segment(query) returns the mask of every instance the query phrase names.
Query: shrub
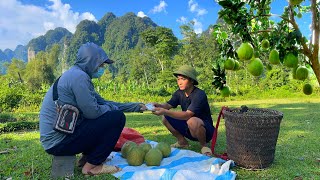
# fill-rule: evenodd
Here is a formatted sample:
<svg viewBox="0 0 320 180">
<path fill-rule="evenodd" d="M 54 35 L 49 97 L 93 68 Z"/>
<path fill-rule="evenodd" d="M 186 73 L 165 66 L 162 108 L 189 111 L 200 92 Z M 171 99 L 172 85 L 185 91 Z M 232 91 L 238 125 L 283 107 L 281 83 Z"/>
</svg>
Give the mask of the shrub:
<svg viewBox="0 0 320 180">
<path fill-rule="evenodd" d="M 16 108 L 18 108 L 20 102 L 23 97 L 24 88 L 22 85 L 16 84 L 15 85 L 7 86 L 6 85 L 1 88 L 0 95 L 0 99 L 1 109 L 4 111 L 11 111 Z"/>
<path fill-rule="evenodd" d="M 11 132 L 15 131 L 24 130 L 39 129 L 39 122 L 37 121 L 30 121 L 32 122 L 26 121 L 21 121 L 19 122 L 9 122 L 0 124 L 0 134 L 3 133 L 7 132 Z"/>
</svg>

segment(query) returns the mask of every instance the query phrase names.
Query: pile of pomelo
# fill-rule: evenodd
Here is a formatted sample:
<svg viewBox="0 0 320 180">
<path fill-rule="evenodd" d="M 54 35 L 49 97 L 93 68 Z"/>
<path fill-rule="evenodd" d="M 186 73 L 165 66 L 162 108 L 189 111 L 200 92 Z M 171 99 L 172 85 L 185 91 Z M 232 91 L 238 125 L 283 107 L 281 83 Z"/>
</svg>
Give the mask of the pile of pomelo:
<svg viewBox="0 0 320 180">
<path fill-rule="evenodd" d="M 127 161 L 129 165 L 134 166 L 139 166 L 143 164 L 145 162 L 147 166 L 158 166 L 160 165 L 163 158 L 168 157 L 171 153 L 171 149 L 170 145 L 164 142 L 159 142 L 153 149 L 150 144 L 146 143 L 142 143 L 138 146 L 135 142 L 129 141 L 123 145 L 121 149 L 121 153 L 122 157 L 126 158 Z"/>
<path fill-rule="evenodd" d="M 240 61 L 247 62 L 247 69 L 250 74 L 254 76 L 261 76 L 264 70 L 264 66 L 263 62 L 259 58 L 259 54 L 255 52 L 253 46 L 248 42 L 244 42 L 237 48 L 236 52 Z M 299 65 L 299 61 L 297 56 L 293 52 L 288 52 L 284 57 L 282 64 L 287 67 L 292 69 L 293 78 L 299 80 L 303 81 L 307 79 L 309 75 L 309 70 L 304 65 Z M 271 69 L 271 65 L 277 65 L 281 64 L 279 53 L 276 49 L 272 49 L 269 54 L 268 59 L 270 63 L 265 66 Z M 240 65 L 238 61 L 228 57 L 224 64 L 224 68 L 227 70 L 233 70 L 235 71 L 240 69 Z M 267 39 L 263 39 L 260 44 L 261 48 L 265 51 L 269 49 L 270 45 L 269 41 Z M 303 92 L 307 95 L 312 94 L 312 86 L 309 84 L 305 84 L 303 88 Z M 230 94 L 230 88 L 227 86 L 225 86 L 220 90 L 223 97 L 228 97 Z M 292 3 L 296 4 L 296 0 Z"/>
</svg>

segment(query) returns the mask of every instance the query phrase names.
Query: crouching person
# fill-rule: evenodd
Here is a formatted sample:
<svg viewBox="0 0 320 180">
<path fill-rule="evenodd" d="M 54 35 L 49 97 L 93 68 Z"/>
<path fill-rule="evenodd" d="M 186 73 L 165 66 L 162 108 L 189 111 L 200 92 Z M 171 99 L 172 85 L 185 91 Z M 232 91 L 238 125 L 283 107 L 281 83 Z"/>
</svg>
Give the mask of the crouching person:
<svg viewBox="0 0 320 180">
<path fill-rule="evenodd" d="M 205 145 L 212 139 L 214 128 L 211 113 L 206 94 L 204 91 L 194 85 L 198 85 L 195 69 L 189 66 L 185 65 L 179 68 L 178 70 L 173 73 L 176 77 L 179 88 L 172 96 L 170 100 L 166 103 L 162 104 L 154 103 L 155 108 L 153 114 L 159 115 L 163 115 L 163 123 L 170 132 L 177 138 L 177 143 L 170 145 L 173 147 L 180 148 L 184 148 L 189 146 L 188 142 L 185 138 L 195 141 L 199 141 L 201 147 L 201 153 L 205 155 L 211 156 L 212 154 L 211 149 Z M 176 108 L 180 104 L 182 111 L 173 111 L 169 109 Z"/>
<path fill-rule="evenodd" d="M 132 111 L 136 112 L 146 109 L 142 103 L 118 103 L 104 100 L 95 90 L 91 79 L 100 77 L 104 72 L 107 65 L 113 63 L 108 57 L 102 48 L 92 43 L 86 43 L 79 48 L 75 64 L 60 77 L 45 95 L 40 112 L 40 140 L 45 151 L 50 154 L 57 156 L 69 156 L 82 153 L 82 157 L 77 164 L 82 167 L 82 173 L 86 175 L 93 175 L 119 172 L 121 169 L 116 166 L 109 166 L 102 164 L 112 151 L 125 125 L 126 119 L 123 111 Z M 58 112 L 64 111 L 61 116 L 58 117 Z M 66 105 L 70 108 L 64 109 L 64 105 Z M 60 111 L 56 108 L 59 107 Z"/>
</svg>

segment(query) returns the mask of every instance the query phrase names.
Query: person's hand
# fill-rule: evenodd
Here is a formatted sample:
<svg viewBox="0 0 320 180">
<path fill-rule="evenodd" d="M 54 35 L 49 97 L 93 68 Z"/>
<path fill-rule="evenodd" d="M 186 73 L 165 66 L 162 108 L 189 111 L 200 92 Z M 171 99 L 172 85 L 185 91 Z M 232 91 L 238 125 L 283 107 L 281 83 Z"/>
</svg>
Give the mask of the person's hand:
<svg viewBox="0 0 320 180">
<path fill-rule="evenodd" d="M 145 104 L 140 104 L 140 111 L 142 111 L 142 112 L 148 109 L 147 108 L 145 105 Z"/>
<path fill-rule="evenodd" d="M 160 115 L 164 115 L 166 110 L 167 109 L 157 107 L 154 109 L 155 110 L 151 112 L 154 114 L 160 116 Z"/>
<path fill-rule="evenodd" d="M 158 103 L 152 103 L 155 107 L 159 107 L 162 108 L 162 105 Z"/>
</svg>

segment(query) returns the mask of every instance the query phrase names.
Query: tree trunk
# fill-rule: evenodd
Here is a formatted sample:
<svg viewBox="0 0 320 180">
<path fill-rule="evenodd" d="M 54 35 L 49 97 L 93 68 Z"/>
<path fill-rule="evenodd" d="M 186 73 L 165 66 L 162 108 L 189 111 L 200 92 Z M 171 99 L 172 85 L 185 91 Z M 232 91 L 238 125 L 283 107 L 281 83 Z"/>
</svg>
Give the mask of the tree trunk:
<svg viewBox="0 0 320 180">
<path fill-rule="evenodd" d="M 312 32 L 312 36 L 310 40 L 310 44 L 309 49 L 301 36 L 300 40 L 303 48 L 302 50 L 303 54 L 307 56 L 308 57 L 310 62 L 309 63 L 311 66 L 316 76 L 319 86 L 320 84 L 320 73 L 319 54 L 319 41 L 320 25 L 319 21 L 318 12 L 320 10 L 317 10 L 316 0 L 311 0 L 311 4 L 312 22 L 311 30 Z M 293 25 L 294 29 L 298 30 L 300 31 L 298 26 L 294 18 L 294 14 L 292 9 L 290 15 L 290 23 Z"/>
<path fill-rule="evenodd" d="M 314 46 L 313 53 L 310 55 L 312 56 L 310 60 L 312 64 L 312 68 L 314 72 L 316 75 L 318 82 L 319 85 L 320 83 L 320 73 L 319 56 L 319 37 L 320 29 L 318 13 L 319 13 L 317 9 L 316 0 L 311 0 L 311 4 L 312 20 L 312 27 L 314 31 Z"/>
<path fill-rule="evenodd" d="M 144 69 L 144 74 L 148 88 L 149 88 L 149 84 L 148 79 L 145 68 Z"/>
<path fill-rule="evenodd" d="M 164 67 L 163 62 L 159 59 L 161 58 L 157 58 L 159 62 L 161 69 L 162 73 L 164 71 Z"/>
<path fill-rule="evenodd" d="M 319 85 L 320 85 L 320 67 L 318 58 L 314 59 L 312 59 L 310 60 L 312 64 L 311 66 L 315 74 Z"/>
</svg>

